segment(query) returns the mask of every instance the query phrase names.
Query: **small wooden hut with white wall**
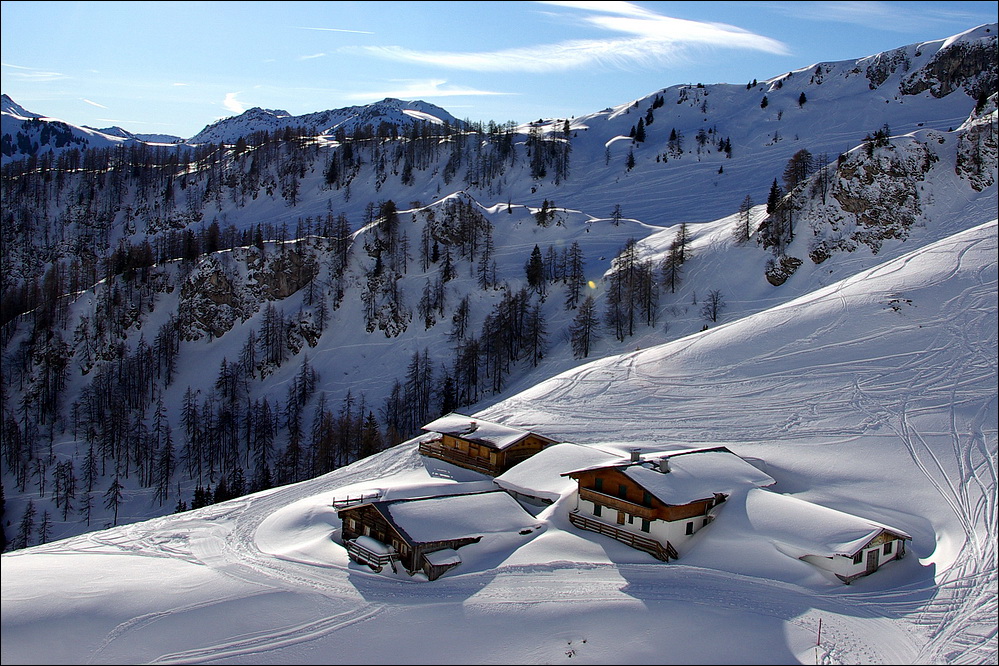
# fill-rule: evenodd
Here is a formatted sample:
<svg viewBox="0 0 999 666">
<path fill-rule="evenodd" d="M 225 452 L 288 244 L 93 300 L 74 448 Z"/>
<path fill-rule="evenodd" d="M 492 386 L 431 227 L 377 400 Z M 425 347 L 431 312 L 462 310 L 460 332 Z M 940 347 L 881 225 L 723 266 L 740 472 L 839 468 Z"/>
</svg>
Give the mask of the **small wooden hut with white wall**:
<svg viewBox="0 0 999 666">
<path fill-rule="evenodd" d="M 874 572 L 887 562 L 903 558 L 906 552 L 906 541 L 912 537 L 900 529 L 848 513 L 786 495 L 760 490 L 753 490 L 748 493 L 746 503 L 747 516 L 756 534 L 771 540 L 779 551 L 827 571 L 846 584 Z"/>
</svg>

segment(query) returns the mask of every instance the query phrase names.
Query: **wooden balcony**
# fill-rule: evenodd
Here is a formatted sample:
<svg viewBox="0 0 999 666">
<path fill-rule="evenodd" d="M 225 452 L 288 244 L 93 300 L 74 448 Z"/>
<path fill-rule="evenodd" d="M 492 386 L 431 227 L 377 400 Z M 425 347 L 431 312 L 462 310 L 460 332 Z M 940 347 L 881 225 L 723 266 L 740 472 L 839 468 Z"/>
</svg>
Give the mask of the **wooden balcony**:
<svg viewBox="0 0 999 666">
<path fill-rule="evenodd" d="M 662 561 L 668 562 L 672 559 L 678 559 L 678 554 L 674 547 L 667 541 L 665 546 L 658 541 L 650 537 L 644 537 L 634 533 L 583 515 L 574 510 L 569 515 L 570 522 L 575 526 L 585 530 L 592 531 L 611 537 L 634 548 L 648 553 Z"/>
<path fill-rule="evenodd" d="M 495 477 L 504 471 L 498 465 L 490 463 L 488 459 L 472 456 L 457 449 L 442 446 L 438 440 L 431 442 L 420 442 L 419 447 L 419 453 L 426 456 L 435 458 L 469 469 L 487 474 Z"/>
<path fill-rule="evenodd" d="M 587 488 L 579 488 L 579 498 L 607 507 L 627 513 L 643 519 L 652 520 L 656 517 L 653 509 L 645 506 L 591 489 Z"/>
<path fill-rule="evenodd" d="M 360 544 L 354 539 L 350 539 L 344 542 L 345 547 L 349 555 L 356 561 L 361 564 L 366 564 L 377 572 L 381 571 L 385 564 L 390 564 L 395 571 L 394 560 L 399 558 L 395 550 L 390 548 L 385 552 L 376 552 L 367 548 Z"/>
</svg>

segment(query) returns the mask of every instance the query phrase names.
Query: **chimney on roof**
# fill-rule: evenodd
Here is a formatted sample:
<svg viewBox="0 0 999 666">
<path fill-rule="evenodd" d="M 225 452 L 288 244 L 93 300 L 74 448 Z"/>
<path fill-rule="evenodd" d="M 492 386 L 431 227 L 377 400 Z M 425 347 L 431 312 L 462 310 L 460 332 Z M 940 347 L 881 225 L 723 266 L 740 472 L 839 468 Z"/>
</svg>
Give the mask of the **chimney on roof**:
<svg viewBox="0 0 999 666">
<path fill-rule="evenodd" d="M 671 472 L 671 470 L 668 457 L 664 457 L 659 459 L 658 464 L 660 473 L 667 474 Z"/>
<path fill-rule="evenodd" d="M 641 449 L 636 448 L 630 450 L 630 461 L 634 463 L 640 461 L 640 455 Z"/>
</svg>

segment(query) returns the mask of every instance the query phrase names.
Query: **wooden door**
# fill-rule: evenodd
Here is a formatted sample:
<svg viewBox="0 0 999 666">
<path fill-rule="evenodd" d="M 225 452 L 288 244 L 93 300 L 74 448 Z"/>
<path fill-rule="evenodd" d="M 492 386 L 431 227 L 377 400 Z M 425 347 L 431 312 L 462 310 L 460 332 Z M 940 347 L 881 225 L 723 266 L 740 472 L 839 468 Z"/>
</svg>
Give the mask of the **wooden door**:
<svg viewBox="0 0 999 666">
<path fill-rule="evenodd" d="M 866 573 L 869 574 L 877 570 L 879 566 L 880 552 L 880 548 L 868 550 L 866 564 Z"/>
</svg>

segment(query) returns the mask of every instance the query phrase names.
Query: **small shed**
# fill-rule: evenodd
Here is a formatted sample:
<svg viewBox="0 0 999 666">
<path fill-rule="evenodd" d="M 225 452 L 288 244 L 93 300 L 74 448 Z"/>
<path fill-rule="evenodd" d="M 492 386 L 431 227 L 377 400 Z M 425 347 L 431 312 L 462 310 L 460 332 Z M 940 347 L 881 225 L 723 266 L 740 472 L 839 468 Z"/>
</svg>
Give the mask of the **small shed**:
<svg viewBox="0 0 999 666">
<path fill-rule="evenodd" d="M 341 540 L 355 561 L 370 565 L 378 571 L 380 565 L 372 562 L 372 556 L 365 553 L 355 554 L 359 540 L 369 552 L 400 563 L 410 575 L 422 570 L 429 580 L 434 580 L 463 561 L 457 551 L 467 545 L 478 543 L 486 536 L 501 534 L 526 534 L 538 528 L 539 524 L 517 501 L 503 491 L 496 490 L 486 492 L 373 502 L 348 507 L 338 512 L 342 525 Z M 379 546 L 373 546 L 362 538 L 374 540 Z"/>
<path fill-rule="evenodd" d="M 906 552 L 906 542 L 912 537 L 902 530 L 865 518 L 786 495 L 755 489 L 748 493 L 746 503 L 747 516 L 755 532 L 771 540 L 779 551 L 829 572 L 846 584 L 872 573 L 889 561 L 903 558 Z"/>
<path fill-rule="evenodd" d="M 529 431 L 457 413 L 450 413 L 427 424 L 421 428 L 429 434 L 419 439 L 419 452 L 423 455 L 439 459 L 461 467 L 494 476 L 501 474 L 556 442 L 554 439 Z"/>
</svg>

